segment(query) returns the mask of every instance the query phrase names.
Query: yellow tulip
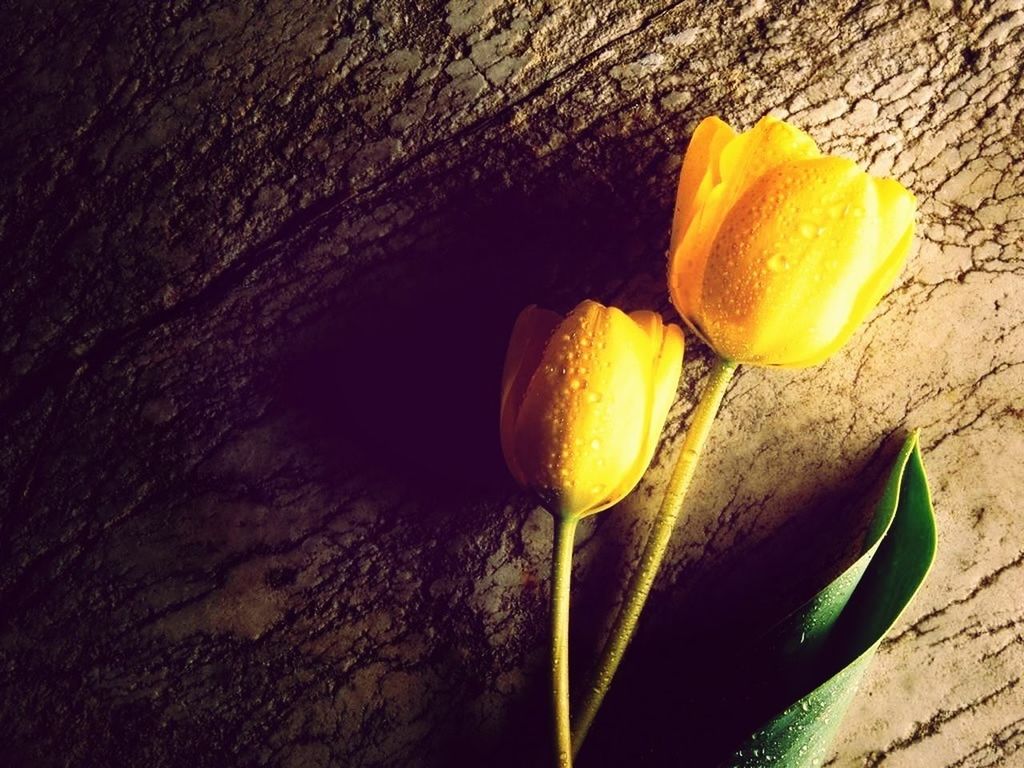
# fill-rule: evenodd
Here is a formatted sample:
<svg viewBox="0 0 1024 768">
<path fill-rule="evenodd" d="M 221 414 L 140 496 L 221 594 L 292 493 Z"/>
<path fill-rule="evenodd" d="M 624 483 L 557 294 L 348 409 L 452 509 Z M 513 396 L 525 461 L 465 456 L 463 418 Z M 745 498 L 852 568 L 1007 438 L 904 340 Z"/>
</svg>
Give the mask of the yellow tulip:
<svg viewBox="0 0 1024 768">
<path fill-rule="evenodd" d="M 511 471 L 520 484 L 536 491 L 551 512 L 574 517 L 598 512 L 620 501 L 639 481 L 653 455 L 680 378 L 684 347 L 682 331 L 677 325 L 663 325 L 659 315 L 645 311 L 629 313 L 585 300 L 566 317 L 532 305 L 521 312 L 514 326 L 504 368 L 501 404 L 501 438 L 504 455 Z"/>
<path fill-rule="evenodd" d="M 818 364 L 838 350 L 893 284 L 907 258 L 913 236 L 916 199 L 895 180 L 873 178 L 848 159 L 822 155 L 811 137 L 785 122 L 766 116 L 752 130 L 738 134 L 718 117 L 708 117 L 697 127 L 683 162 L 677 196 L 670 249 L 669 282 L 673 302 L 687 323 L 724 359 L 738 363 L 799 367 Z"/>
</svg>

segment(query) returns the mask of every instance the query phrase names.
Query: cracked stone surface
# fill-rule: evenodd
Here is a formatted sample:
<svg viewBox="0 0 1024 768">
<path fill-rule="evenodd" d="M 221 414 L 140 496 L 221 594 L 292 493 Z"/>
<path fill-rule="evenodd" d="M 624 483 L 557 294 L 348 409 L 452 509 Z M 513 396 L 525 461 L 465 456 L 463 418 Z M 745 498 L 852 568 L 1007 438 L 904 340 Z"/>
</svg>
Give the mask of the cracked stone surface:
<svg viewBox="0 0 1024 768">
<path fill-rule="evenodd" d="M 513 766 L 543 764 L 547 722 L 545 670 L 550 519 L 507 478 L 497 441 L 497 385 L 508 332 L 520 306 L 534 302 L 565 310 L 584 297 L 673 315 L 662 282 L 674 184 L 688 135 L 707 113 L 745 128 L 769 111 L 808 129 L 823 147 L 902 180 L 920 198 L 920 237 L 900 282 L 848 347 L 823 367 L 794 372 L 742 369 L 731 389 L 639 634 L 580 765 L 677 765 L 682 726 L 664 714 L 718 639 L 778 613 L 841 568 L 856 536 L 858 479 L 878 469 L 883 445 L 919 426 L 939 522 L 939 556 L 931 578 L 873 661 L 827 765 L 969 768 L 1024 765 L 1024 551 L 1019 508 L 1024 489 L 1024 179 L 1024 5 L 1020 1 L 764 2 L 508 0 L 143 3 L 67 0 L 4 10 L 0 16 L 1 175 L 0 410 L 0 746 L 8 765 Z M 681 391 L 653 468 L 632 498 L 581 527 L 574 581 L 573 681 L 580 686 L 651 517 L 710 359 L 691 338 Z"/>
</svg>

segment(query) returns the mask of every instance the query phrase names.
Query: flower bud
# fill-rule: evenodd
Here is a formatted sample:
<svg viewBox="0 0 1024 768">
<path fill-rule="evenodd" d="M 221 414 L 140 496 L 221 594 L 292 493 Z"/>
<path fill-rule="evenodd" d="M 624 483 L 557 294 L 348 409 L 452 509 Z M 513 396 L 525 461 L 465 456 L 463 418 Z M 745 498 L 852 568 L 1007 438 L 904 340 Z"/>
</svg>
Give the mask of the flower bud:
<svg viewBox="0 0 1024 768">
<path fill-rule="evenodd" d="M 627 313 L 585 300 L 566 317 L 532 305 L 521 312 L 514 326 L 504 368 L 501 404 L 501 437 L 503 451 L 510 470 L 520 484 L 537 492 L 550 512 L 562 515 L 587 515 L 608 508 L 623 498 L 639 481 L 652 458 L 680 379 L 684 345 L 681 328 L 663 324 L 659 316 L 651 312 Z"/>
<path fill-rule="evenodd" d="M 893 284 L 908 255 L 914 231 L 915 197 L 895 180 L 873 178 L 848 159 L 822 155 L 812 138 L 797 128 L 771 117 L 764 117 L 752 130 L 738 134 L 717 117 L 708 117 L 697 127 L 682 163 L 669 256 L 669 282 L 673 303 L 687 323 L 723 358 L 739 363 L 795 367 L 819 364 L 839 349 Z"/>
</svg>

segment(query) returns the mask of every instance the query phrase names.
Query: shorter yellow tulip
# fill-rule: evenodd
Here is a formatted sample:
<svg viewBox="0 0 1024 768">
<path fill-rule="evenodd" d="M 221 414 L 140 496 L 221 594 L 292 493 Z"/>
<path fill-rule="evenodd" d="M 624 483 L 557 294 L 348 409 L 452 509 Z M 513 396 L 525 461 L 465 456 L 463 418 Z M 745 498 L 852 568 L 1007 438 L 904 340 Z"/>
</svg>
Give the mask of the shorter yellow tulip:
<svg viewBox="0 0 1024 768">
<path fill-rule="evenodd" d="M 658 315 L 646 311 L 627 313 L 585 300 L 566 317 L 532 305 L 521 312 L 514 326 L 504 368 L 501 404 L 501 439 L 506 462 L 519 483 L 537 492 L 549 510 L 563 516 L 587 515 L 606 509 L 622 499 L 639 481 L 652 458 L 680 379 L 684 347 L 682 330 L 674 324 L 664 325 Z"/>
<path fill-rule="evenodd" d="M 698 125 L 685 156 L 680 176 L 670 250 L 669 283 L 673 302 L 688 324 L 724 359 L 738 363 L 800 367 L 818 364 L 840 348 L 893 284 L 908 255 L 914 231 L 915 197 L 894 180 L 872 178 L 849 159 L 822 155 L 811 137 L 785 122 L 766 116 L 752 130 L 738 134 L 719 118 L 709 117 Z"/>
</svg>

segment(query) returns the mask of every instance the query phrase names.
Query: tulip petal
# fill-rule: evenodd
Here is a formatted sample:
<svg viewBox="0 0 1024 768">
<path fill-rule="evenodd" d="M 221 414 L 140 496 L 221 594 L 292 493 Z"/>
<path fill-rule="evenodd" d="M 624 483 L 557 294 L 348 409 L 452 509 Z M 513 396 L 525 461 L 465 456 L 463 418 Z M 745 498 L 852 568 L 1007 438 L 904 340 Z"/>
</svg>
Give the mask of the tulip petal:
<svg viewBox="0 0 1024 768">
<path fill-rule="evenodd" d="M 658 314 L 651 312 L 634 312 L 629 315 L 646 333 L 650 341 L 649 369 L 650 373 L 647 409 L 645 416 L 644 447 L 638 454 L 631 470 L 620 478 L 617 484 L 610 488 L 607 498 L 593 512 L 600 511 L 617 503 L 637 485 L 648 467 L 658 443 L 670 407 L 675 398 L 683 360 L 684 342 L 681 328 L 673 324 L 665 325 Z"/>
<path fill-rule="evenodd" d="M 706 193 L 681 236 L 674 234 L 670 254 L 669 283 L 673 303 L 682 316 L 701 337 L 707 339 L 706 324 L 703 319 L 703 301 L 702 290 L 709 256 L 720 229 L 728 213 L 755 183 L 771 170 L 793 161 L 820 156 L 820 152 L 812 138 L 802 131 L 773 117 L 765 117 L 750 131 L 736 135 L 723 146 L 718 159 L 721 181 Z"/>
<path fill-rule="evenodd" d="M 697 126 L 685 154 L 681 169 L 675 205 L 670 252 L 675 247 L 692 220 L 701 200 L 720 179 L 718 159 L 722 149 L 736 134 L 730 126 L 717 117 L 707 117 Z"/>
<path fill-rule="evenodd" d="M 664 328 L 662 348 L 654 363 L 654 393 L 652 411 L 652 421 L 648 434 L 648 441 L 652 455 L 670 409 L 676 397 L 683 363 L 685 348 L 685 339 L 681 328 L 674 324 L 667 324 Z"/>
<path fill-rule="evenodd" d="M 525 485 L 525 477 L 514 453 L 513 446 L 515 427 L 519 411 L 530 380 L 540 363 L 545 347 L 554 331 L 563 318 L 558 313 L 531 305 L 521 311 L 514 324 L 503 370 L 502 381 L 500 430 L 502 449 L 509 468 L 518 482 Z"/>
<path fill-rule="evenodd" d="M 663 321 L 659 315 L 650 311 L 643 310 L 631 312 L 628 315 L 641 329 L 645 334 L 649 342 L 652 357 L 657 355 L 661 347 L 663 332 Z"/>
<path fill-rule="evenodd" d="M 661 348 L 657 352 L 652 362 L 652 391 L 645 446 L 629 476 L 625 477 L 618 490 L 618 497 L 611 500 L 612 505 L 630 492 L 639 482 L 652 460 L 664 428 L 668 413 L 676 397 L 683 363 L 685 344 L 682 329 L 673 323 L 664 326 Z"/>
<path fill-rule="evenodd" d="M 758 179 L 771 169 L 794 160 L 819 156 L 820 152 L 811 136 L 794 126 L 771 116 L 766 116 L 757 123 L 754 128 L 739 135 L 722 150 L 720 161 L 722 182 L 730 188 L 732 201 L 738 200 Z"/>
<path fill-rule="evenodd" d="M 916 200 L 912 194 L 893 179 L 871 179 L 876 198 L 877 222 L 877 239 L 872 255 L 876 266 L 857 291 L 844 327 L 831 342 L 806 359 L 794 363 L 794 368 L 820 364 L 843 346 L 891 288 L 904 266 L 913 238 Z"/>
<path fill-rule="evenodd" d="M 724 207 L 722 202 L 725 190 L 721 184 L 710 190 L 704 203 L 696 212 L 694 220 L 670 251 L 668 280 L 671 299 L 681 316 L 702 339 L 708 341 L 701 322 L 702 295 L 701 290 L 707 261 Z"/>
<path fill-rule="evenodd" d="M 914 232 L 914 226 L 912 221 L 896 245 L 871 278 L 866 281 L 858 294 L 846 325 L 833 342 L 805 360 L 795 363 L 792 367 L 802 367 L 820 364 L 843 346 L 892 287 L 904 266 L 912 244 Z"/>
<path fill-rule="evenodd" d="M 542 361 L 531 381 L 520 411 L 515 436 L 515 453 L 531 486 L 547 497 L 547 503 L 563 514 L 585 514 L 598 510 L 607 498 L 609 485 L 629 471 L 643 447 L 649 395 L 650 355 L 648 338 L 640 326 L 621 311 L 584 301 L 561 323 L 545 349 Z"/>
<path fill-rule="evenodd" d="M 882 179 L 873 179 L 875 192 L 877 196 L 880 220 L 878 251 L 878 262 L 888 261 L 897 244 L 903 239 L 908 226 L 912 225 L 916 209 L 916 198 L 905 188 L 893 179 L 886 178 Z"/>
<path fill-rule="evenodd" d="M 711 254 L 703 288 L 706 321 L 717 351 L 732 360 L 757 364 L 800 366 L 834 344 L 847 328 L 862 288 L 876 270 L 876 251 L 879 226 L 878 201 L 871 178 L 847 158 L 821 157 L 784 164 L 762 177 L 736 205 L 723 222 Z"/>
</svg>

